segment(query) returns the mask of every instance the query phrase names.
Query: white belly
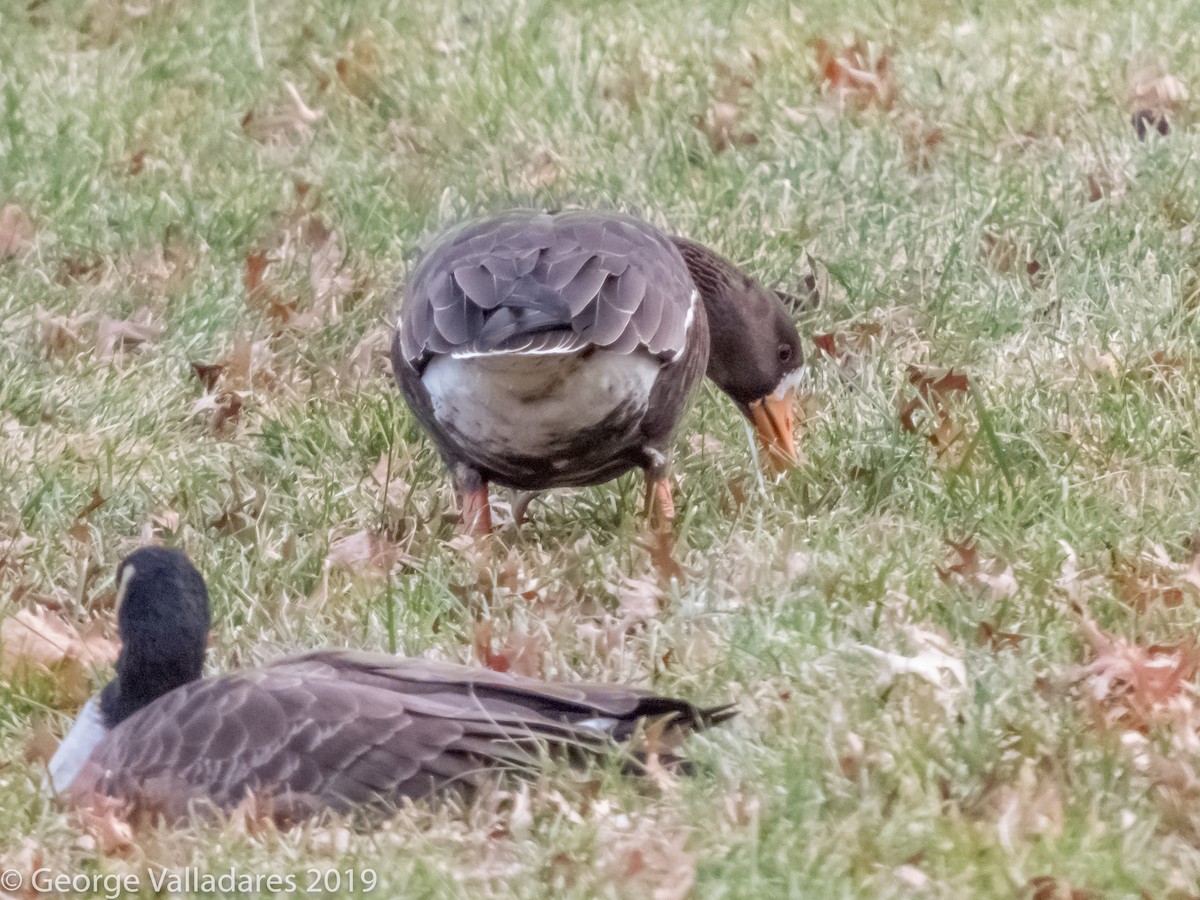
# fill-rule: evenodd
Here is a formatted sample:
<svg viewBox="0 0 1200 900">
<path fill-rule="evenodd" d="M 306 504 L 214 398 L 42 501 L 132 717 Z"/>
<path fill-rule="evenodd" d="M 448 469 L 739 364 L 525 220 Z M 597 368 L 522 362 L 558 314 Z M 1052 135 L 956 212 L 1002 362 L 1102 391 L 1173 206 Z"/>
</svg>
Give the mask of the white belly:
<svg viewBox="0 0 1200 900">
<path fill-rule="evenodd" d="M 646 352 L 620 353 L 594 350 L 587 354 L 530 356 L 514 355 L 478 356 L 464 358 L 438 357 L 431 361 L 422 376 L 438 421 L 472 443 L 489 448 L 492 452 L 537 457 L 572 443 L 572 437 L 581 430 L 603 423 L 619 408 L 645 410 L 661 365 Z"/>
</svg>

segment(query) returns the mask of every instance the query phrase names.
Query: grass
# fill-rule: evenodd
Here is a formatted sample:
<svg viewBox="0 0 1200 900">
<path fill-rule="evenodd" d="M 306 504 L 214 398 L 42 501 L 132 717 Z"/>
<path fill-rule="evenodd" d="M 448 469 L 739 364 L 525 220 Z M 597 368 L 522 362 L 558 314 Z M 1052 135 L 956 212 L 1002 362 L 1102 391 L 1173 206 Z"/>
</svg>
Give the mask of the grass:
<svg viewBox="0 0 1200 900">
<path fill-rule="evenodd" d="M 9 863 L 41 858 L 60 871 L 143 872 L 148 865 L 301 874 L 308 865 L 376 869 L 380 896 L 676 896 L 691 879 L 697 896 L 1031 896 L 1043 876 L 1099 896 L 1186 896 L 1200 892 L 1200 804 L 1147 772 L 1071 683 L 1091 655 L 1060 582 L 1067 543 L 1077 555 L 1090 612 L 1104 628 L 1146 646 L 1194 637 L 1200 598 L 1131 609 L 1115 575 L 1156 545 L 1182 564 L 1191 560 L 1200 511 L 1195 225 L 1200 206 L 1197 129 L 1186 108 L 1167 136 L 1137 141 L 1124 105 L 1128 71 L 1150 62 L 1200 91 L 1200 9 L 1189 3 L 732 3 L 573 3 L 297 2 L 49 0 L 13 5 L 0 35 L 0 204 L 17 204 L 33 223 L 28 248 L 0 265 L 0 534 L 34 541 L 0 570 L 0 614 L 49 605 L 71 620 L 108 619 L 114 564 L 149 532 L 188 551 L 209 580 L 216 610 L 214 669 L 330 644 L 471 659 L 480 622 L 490 622 L 496 654 L 526 653 L 524 664 L 549 677 L 624 679 L 702 700 L 738 702 L 738 721 L 691 744 L 699 774 L 665 789 L 635 786 L 605 771 L 506 788 L 471 809 L 409 809 L 379 833 L 320 827 L 249 837 L 236 827 L 144 835 L 125 859 L 96 854 L 72 819 L 45 801 L 23 747 L 37 719 L 60 733 L 72 713 L 35 685 L 0 685 L 0 845 Z M 495 577 L 483 576 L 454 542 L 444 471 L 391 384 L 383 351 L 394 283 L 440 224 L 516 203 L 626 208 L 718 248 L 768 282 L 792 289 L 812 271 L 823 297 L 805 332 L 876 335 L 838 364 L 814 351 L 803 465 L 775 486 L 760 483 L 738 414 L 711 388 L 691 414 L 677 452 L 680 558 L 688 570 L 647 617 L 637 607 L 656 575 L 639 537 L 637 478 L 537 502 L 527 531 L 503 536 Z M 270 288 L 308 308 L 323 288 L 280 236 L 307 214 L 333 230 L 355 283 L 320 327 L 280 328 L 244 287 L 247 254 L 271 249 Z M 900 96 L 891 110 L 840 111 L 815 78 L 813 41 L 855 34 L 890 52 Z M 909 364 L 967 372 L 972 389 L 945 406 L 961 436 L 944 455 L 897 417 Z M 238 387 L 242 413 L 216 432 L 191 365 L 228 358 L 239 336 L 261 342 L 259 376 Z M 329 563 L 337 538 L 380 527 L 412 560 L 389 575 Z M 962 685 L 881 676 L 875 650 L 916 657 L 929 646 L 928 631 L 965 669 Z M 937 574 L 952 556 L 945 541 L 969 538 L 1016 581 L 1011 591 Z M 122 321 L 144 308 L 161 334 L 108 360 L 92 352 L 99 315 Z M 732 96 L 737 143 L 719 153 L 695 121 Z M 386 453 L 404 487 L 385 495 L 370 473 Z M 81 332 L 82 344 L 44 340 L 54 317 Z M 980 624 L 1021 637 L 1001 650 L 979 639 Z M 285 84 L 321 117 L 302 122 Z M 95 487 L 105 499 L 71 534 Z"/>
</svg>

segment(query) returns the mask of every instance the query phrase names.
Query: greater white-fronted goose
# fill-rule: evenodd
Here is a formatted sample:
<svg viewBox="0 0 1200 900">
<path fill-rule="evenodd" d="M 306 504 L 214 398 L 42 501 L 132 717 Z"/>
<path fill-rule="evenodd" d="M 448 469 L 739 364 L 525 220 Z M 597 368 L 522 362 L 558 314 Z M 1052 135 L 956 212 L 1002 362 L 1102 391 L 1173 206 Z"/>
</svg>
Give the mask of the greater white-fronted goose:
<svg viewBox="0 0 1200 900">
<path fill-rule="evenodd" d="M 448 663 L 328 649 L 216 677 L 200 677 L 210 624 L 207 590 L 199 573 L 181 552 L 148 546 L 129 555 L 118 567 L 118 622 L 122 644 L 114 679 L 86 706 L 50 763 L 50 782 L 56 793 L 78 801 L 97 794 L 119 798 L 140 814 L 173 821 L 204 810 L 227 810 L 252 797 L 258 807 L 283 825 L 324 810 L 346 812 L 362 807 L 384 807 L 452 787 L 471 788 L 487 771 L 508 767 L 529 768 L 552 754 L 577 759 L 613 749 L 649 721 L 663 722 L 670 747 L 687 733 L 733 716 L 731 707 L 700 708 L 684 701 L 618 685 L 551 683 Z"/>
<path fill-rule="evenodd" d="M 751 421 L 773 463 L 780 467 L 795 459 L 792 410 L 803 363 L 800 335 L 779 297 L 713 251 L 688 239 L 670 238 L 640 219 L 612 212 L 515 210 L 453 229 L 440 238 L 409 277 L 392 346 L 392 366 L 402 394 L 444 458 L 460 497 L 466 529 L 476 534 L 491 531 L 488 484 L 493 482 L 523 491 L 597 484 L 638 466 L 647 474 L 647 507 L 670 519 L 674 510 L 668 475 L 671 440 L 702 375 L 706 372 Z"/>
</svg>

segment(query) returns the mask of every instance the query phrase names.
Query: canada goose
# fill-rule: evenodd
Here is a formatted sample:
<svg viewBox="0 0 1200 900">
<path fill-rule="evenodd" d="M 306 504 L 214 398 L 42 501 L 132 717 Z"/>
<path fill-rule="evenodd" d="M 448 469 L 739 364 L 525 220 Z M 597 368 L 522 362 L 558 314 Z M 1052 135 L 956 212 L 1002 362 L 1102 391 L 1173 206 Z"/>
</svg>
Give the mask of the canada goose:
<svg viewBox="0 0 1200 900">
<path fill-rule="evenodd" d="M 734 715 L 730 706 L 705 708 L 621 685 L 551 683 L 448 663 L 338 650 L 316 651 L 259 667 L 203 679 L 201 670 L 211 621 L 205 581 L 182 552 L 148 546 L 132 553 L 118 565 L 118 623 L 122 644 L 114 679 L 88 702 L 49 765 L 50 783 L 57 794 L 76 799 L 98 794 L 120 798 L 140 813 L 175 821 L 205 807 L 227 810 L 250 797 L 283 825 L 324 810 L 345 812 L 361 806 L 385 806 L 451 787 L 470 787 L 488 769 L 534 765 L 548 752 L 575 759 L 599 753 L 633 736 L 643 722 L 662 721 L 671 747 L 688 731 L 705 728 Z"/>
<path fill-rule="evenodd" d="M 804 361 L 800 337 L 780 298 L 712 250 L 684 238 L 670 238 L 641 220 L 613 212 L 516 210 L 454 228 L 439 239 L 409 277 L 392 346 L 392 367 L 403 395 L 445 460 L 460 498 L 466 530 L 480 535 L 491 530 L 488 484 L 493 482 L 523 491 L 598 484 L 637 466 L 647 473 L 647 510 L 671 519 L 675 511 L 668 478 L 671 440 L 705 370 L 750 420 L 777 469 L 795 460 L 792 408 Z"/>
</svg>

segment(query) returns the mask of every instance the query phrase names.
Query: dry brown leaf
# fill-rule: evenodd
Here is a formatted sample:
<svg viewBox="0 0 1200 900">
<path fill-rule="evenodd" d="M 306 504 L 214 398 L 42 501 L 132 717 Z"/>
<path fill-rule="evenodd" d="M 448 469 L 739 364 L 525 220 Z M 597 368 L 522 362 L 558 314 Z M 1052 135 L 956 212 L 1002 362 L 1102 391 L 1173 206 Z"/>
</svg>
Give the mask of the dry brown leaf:
<svg viewBox="0 0 1200 900">
<path fill-rule="evenodd" d="M 900 125 L 909 169 L 914 174 L 928 170 L 937 150 L 945 141 L 945 135 L 942 129 L 915 113 L 910 113 L 903 118 Z"/>
<path fill-rule="evenodd" d="M 268 339 L 253 340 L 245 331 L 239 330 L 234 336 L 233 345 L 228 353 L 219 360 L 215 367 L 220 370 L 218 375 L 227 389 L 244 392 L 256 388 L 273 389 L 280 386 L 280 380 L 275 368 L 275 354 Z"/>
<path fill-rule="evenodd" d="M 349 93 L 360 99 L 368 99 L 375 92 L 379 76 L 378 52 L 374 39 L 368 34 L 351 40 L 335 62 L 335 69 L 338 79 Z"/>
<path fill-rule="evenodd" d="M 916 396 L 901 404 L 899 411 L 900 422 L 905 431 L 915 433 L 918 429 L 914 419 L 915 414 L 921 410 L 927 410 L 935 414 L 939 420 L 939 427 L 943 427 L 949 416 L 948 402 L 951 395 L 970 392 L 970 384 L 968 376 L 953 369 L 945 370 L 932 370 L 908 365 L 908 380 L 917 390 Z"/>
<path fill-rule="evenodd" d="M 566 171 L 560 157 L 551 150 L 542 149 L 530 157 L 522 171 L 522 180 L 534 191 L 552 186 L 566 175 Z"/>
<path fill-rule="evenodd" d="M 193 362 L 191 365 L 194 373 L 206 391 L 211 392 L 215 391 L 218 382 L 224 370 L 224 366 L 220 364 L 208 364 Z"/>
<path fill-rule="evenodd" d="M 80 847 L 103 856 L 118 857 L 129 856 L 136 848 L 133 829 L 127 818 L 128 811 L 124 803 L 116 798 L 94 793 L 79 800 L 74 806 L 74 814 L 84 835 L 78 843 Z"/>
<path fill-rule="evenodd" d="M 693 116 L 693 123 L 707 138 L 713 153 L 717 154 L 734 147 L 756 145 L 759 139 L 757 135 L 742 128 L 741 121 L 744 114 L 745 94 L 753 87 L 754 79 L 749 73 L 736 71 L 726 63 L 717 62 L 717 80 L 711 105 L 704 114 Z M 754 68 L 756 74 L 759 63 L 754 57 Z"/>
<path fill-rule="evenodd" d="M 128 320 L 118 320 L 105 316 L 101 316 L 97 328 L 95 356 L 97 360 L 106 361 L 113 359 L 119 352 L 140 348 L 144 344 L 160 337 L 164 330 L 162 326 L 151 322 L 152 315 L 148 309 L 139 309 Z"/>
<path fill-rule="evenodd" d="M 1182 605 L 1188 597 L 1200 597 L 1200 555 L 1195 556 L 1190 565 L 1175 562 L 1161 545 L 1154 546 L 1131 559 L 1118 559 L 1111 575 L 1118 596 L 1127 604 L 1140 612 L 1156 606 L 1170 608 Z"/>
<path fill-rule="evenodd" d="M 23 255 L 31 248 L 35 230 L 33 222 L 22 208 L 15 204 L 6 204 L 0 211 L 0 260 Z"/>
<path fill-rule="evenodd" d="M 1000 844 L 1011 853 L 1033 836 L 1040 835 L 1059 836 L 1062 831 L 1064 816 L 1063 790 L 1058 780 L 1045 764 L 1040 766 L 1026 758 L 1013 782 L 996 785 L 980 800 L 981 804 L 995 819 L 995 825 Z"/>
<path fill-rule="evenodd" d="M 483 665 L 492 670 L 530 677 L 544 677 L 543 663 L 546 649 L 542 638 L 512 628 L 498 644 L 495 640 L 492 623 L 488 620 L 474 624 L 472 643 L 476 659 Z"/>
<path fill-rule="evenodd" d="M 601 848 L 602 866 L 612 883 L 619 886 L 621 896 L 649 897 L 655 900 L 682 900 L 690 895 L 695 882 L 696 868 L 695 859 L 686 848 L 686 839 L 681 835 L 656 832 L 647 833 L 637 832 L 621 835 L 610 844 Z"/>
<path fill-rule="evenodd" d="M 5 618 L 0 626 L 0 673 L 10 682 L 28 677 L 35 672 L 50 677 L 58 690 L 57 699 L 62 706 L 79 705 L 90 693 L 88 674 L 90 669 L 105 666 L 116 660 L 118 643 L 102 635 L 100 625 L 82 633 L 57 614 L 44 610 L 25 610 Z"/>
<path fill-rule="evenodd" d="M 24 758 L 30 764 L 45 766 L 50 762 L 59 745 L 59 740 L 54 731 L 49 725 L 45 717 L 38 716 L 33 722 L 25 741 Z"/>
<path fill-rule="evenodd" d="M 1003 599 L 1016 593 L 1017 587 L 1012 567 L 999 560 L 982 561 L 980 557 L 977 543 L 972 537 L 962 541 L 946 540 L 955 556 L 947 565 L 937 567 L 937 575 L 944 581 L 950 581 L 963 586 L 984 588 L 993 600 Z"/>
<path fill-rule="evenodd" d="M 1026 896 L 1031 900 L 1098 900 L 1099 895 L 1091 891 L 1074 887 L 1069 880 L 1050 875 L 1044 875 L 1031 878 L 1025 886 Z"/>
<path fill-rule="evenodd" d="M 626 621 L 634 622 L 657 617 L 660 610 L 663 593 L 656 580 L 644 577 L 626 576 L 615 588 L 614 592 L 618 600 L 618 616 Z"/>
<path fill-rule="evenodd" d="M 998 273 L 1024 275 L 1031 287 L 1037 287 L 1042 281 L 1042 264 L 1034 256 L 1032 250 L 1011 231 L 1002 232 L 992 229 L 983 232 L 981 239 L 981 254 L 992 269 Z"/>
<path fill-rule="evenodd" d="M 364 529 L 331 541 L 326 561 L 332 567 L 350 570 L 360 570 L 365 567 L 384 572 L 390 571 L 400 565 L 409 565 L 415 562 L 402 546 L 375 532 Z"/>
<path fill-rule="evenodd" d="M 347 304 L 362 293 L 363 286 L 346 263 L 346 254 L 340 234 L 325 224 L 318 216 L 302 206 L 282 216 L 282 225 L 264 247 L 247 255 L 244 276 L 247 305 L 263 312 L 280 326 L 304 332 L 312 332 L 339 320 Z M 306 275 L 305 284 L 294 283 L 294 276 L 299 273 Z"/>
<path fill-rule="evenodd" d="M 878 321 L 853 324 L 840 332 L 813 334 L 812 338 L 819 352 L 838 362 L 840 365 L 847 366 L 873 351 L 882 339 L 883 327 Z"/>
<path fill-rule="evenodd" d="M 38 328 L 38 340 L 46 359 L 67 359 L 78 355 L 82 350 L 86 341 L 83 328 L 94 319 L 94 315 L 89 313 L 76 316 L 54 316 L 38 305 L 34 314 L 34 320 Z"/>
<path fill-rule="evenodd" d="M 990 622 L 980 621 L 977 632 L 977 641 L 982 646 L 990 647 L 994 652 L 1018 648 L 1025 638 L 1024 634 L 1000 630 Z"/>
<path fill-rule="evenodd" d="M 911 656 L 881 650 L 872 646 L 859 644 L 858 648 L 879 661 L 879 673 L 877 682 L 880 687 L 890 687 L 900 676 L 913 675 L 933 685 L 937 701 L 949 715 L 968 686 L 965 666 L 955 648 L 942 636 L 916 626 L 906 626 L 904 630 L 916 652 Z"/>
<path fill-rule="evenodd" d="M 401 474 L 401 469 L 407 460 L 383 453 L 371 473 L 371 478 L 374 483 L 383 493 L 388 505 L 398 511 L 403 511 L 403 506 L 412 494 L 412 486 Z"/>
<path fill-rule="evenodd" d="M 1089 346 L 1085 346 L 1080 357 L 1080 363 L 1083 369 L 1094 375 L 1107 375 L 1117 379 L 1119 371 L 1117 359 L 1112 353 L 1102 353 Z"/>
<path fill-rule="evenodd" d="M 7 537 L 0 537 L 0 569 L 17 567 L 21 559 L 32 549 L 37 542 L 32 536 L 23 533 Z"/>
<path fill-rule="evenodd" d="M 215 434 L 222 435 L 226 434 L 238 424 L 244 405 L 243 396 L 234 391 L 223 390 L 216 393 L 204 395 L 193 404 L 190 414 L 194 416 L 204 413 L 208 414 L 208 426 Z"/>
<path fill-rule="evenodd" d="M 21 837 L 16 847 L 6 849 L 0 856 L 0 869 L 17 873 L 20 877 L 21 887 L 11 894 L 0 888 L 0 899 L 5 900 L 41 900 L 46 894 L 36 891 L 32 886 L 33 873 L 47 866 L 46 850 L 33 837 Z"/>
<path fill-rule="evenodd" d="M 860 38 L 844 41 L 842 48 L 836 49 L 825 40 L 815 40 L 812 44 L 816 59 L 817 76 L 823 93 L 835 97 L 839 110 L 864 110 L 871 107 L 889 110 L 894 106 L 898 95 L 898 90 L 888 48 L 873 48 Z"/>
<path fill-rule="evenodd" d="M 1177 117 L 1189 99 L 1189 92 L 1181 80 L 1152 64 L 1130 70 L 1126 102 L 1132 124 L 1140 140 L 1145 140 L 1152 130 L 1166 136 L 1170 129 L 1169 120 Z"/>
<path fill-rule="evenodd" d="M 1195 691 L 1192 681 L 1200 668 L 1200 652 L 1194 644 L 1141 646 L 1104 631 L 1085 613 L 1081 613 L 1080 628 L 1094 655 L 1091 662 L 1077 670 L 1076 679 L 1097 709 L 1102 725 L 1122 731 L 1146 732 L 1156 725 L 1182 723 L 1185 729 L 1191 730 Z"/>
<path fill-rule="evenodd" d="M 68 255 L 58 261 L 55 277 L 56 283 L 66 286 L 100 283 L 109 270 L 108 264 L 104 258 L 94 253 L 84 252 L 79 254 Z"/>
</svg>

